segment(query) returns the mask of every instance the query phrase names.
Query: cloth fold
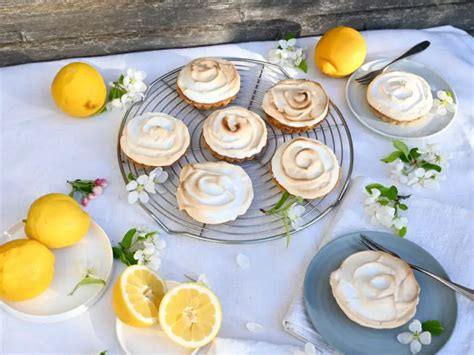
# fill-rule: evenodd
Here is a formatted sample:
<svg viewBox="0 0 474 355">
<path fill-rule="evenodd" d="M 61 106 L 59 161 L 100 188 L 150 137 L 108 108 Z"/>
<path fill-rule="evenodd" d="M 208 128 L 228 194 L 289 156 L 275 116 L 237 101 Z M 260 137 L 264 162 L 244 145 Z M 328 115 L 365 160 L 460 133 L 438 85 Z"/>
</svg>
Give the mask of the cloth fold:
<svg viewBox="0 0 474 355">
<path fill-rule="evenodd" d="M 409 209 L 405 212 L 408 219 L 408 232 L 405 238 L 420 245 L 435 257 L 445 269 L 452 280 L 471 288 L 474 287 L 474 260 L 473 255 L 474 213 L 471 211 L 439 203 L 429 199 L 417 198 L 414 194 L 407 202 Z M 373 181 L 362 176 L 352 181 L 347 194 L 335 212 L 324 234 L 318 249 L 336 237 L 349 233 L 366 230 L 387 231 L 384 227 L 371 225 L 369 219 L 364 210 L 365 186 Z M 301 286 L 297 291 L 283 320 L 283 327 L 290 334 L 303 341 L 313 343 L 321 353 L 331 353 L 332 349 L 317 332 L 312 325 L 306 313 L 303 298 L 303 287 Z M 471 353 L 474 349 L 474 331 L 472 325 L 474 321 L 474 304 L 458 294 L 458 320 L 454 333 L 440 354 Z"/>
</svg>

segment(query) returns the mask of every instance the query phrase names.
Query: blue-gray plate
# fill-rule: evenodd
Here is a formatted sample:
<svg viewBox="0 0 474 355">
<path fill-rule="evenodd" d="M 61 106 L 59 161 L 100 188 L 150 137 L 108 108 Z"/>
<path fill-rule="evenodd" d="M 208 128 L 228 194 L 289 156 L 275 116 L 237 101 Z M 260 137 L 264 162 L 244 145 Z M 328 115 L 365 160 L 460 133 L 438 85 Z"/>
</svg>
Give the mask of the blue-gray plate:
<svg viewBox="0 0 474 355">
<path fill-rule="evenodd" d="M 310 319 L 315 328 L 332 347 L 343 353 L 352 355 L 363 354 L 410 354 L 409 346 L 401 344 L 396 339 L 397 335 L 404 331 L 408 331 L 408 324 L 394 329 L 375 329 L 364 327 L 350 320 L 341 310 L 334 299 L 329 283 L 330 274 L 339 267 L 343 260 L 355 252 L 366 250 L 360 242 L 360 233 L 352 233 L 335 239 L 322 248 L 313 258 L 307 270 L 304 283 L 304 299 L 307 312 Z M 420 354 L 432 354 L 438 352 L 448 340 L 455 327 L 457 315 L 457 304 L 454 292 L 427 276 L 415 271 L 415 276 L 421 288 L 420 299 L 415 317 L 422 322 L 428 320 L 439 320 L 445 328 L 440 336 L 433 336 L 431 344 L 424 346 Z M 448 278 L 446 272 L 433 256 L 416 244 L 407 240 L 387 233 L 373 232 L 362 232 L 368 237 L 397 253 L 407 261 L 431 271 L 443 277 Z"/>
</svg>

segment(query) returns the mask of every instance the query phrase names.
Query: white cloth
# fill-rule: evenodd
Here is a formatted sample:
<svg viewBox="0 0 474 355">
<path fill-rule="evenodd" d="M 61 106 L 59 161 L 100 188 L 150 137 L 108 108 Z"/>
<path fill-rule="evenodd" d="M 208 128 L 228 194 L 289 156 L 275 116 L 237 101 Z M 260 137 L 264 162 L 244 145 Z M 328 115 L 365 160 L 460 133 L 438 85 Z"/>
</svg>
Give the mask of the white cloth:
<svg viewBox="0 0 474 355">
<path fill-rule="evenodd" d="M 209 348 L 202 352 L 200 351 L 192 355 L 261 355 L 265 354 L 282 355 L 292 355 L 299 350 L 299 351 L 303 351 L 303 346 L 282 345 L 260 341 L 244 340 L 240 339 L 216 338 Z"/>
<path fill-rule="evenodd" d="M 89 119 L 74 119 L 63 114 L 55 106 L 50 94 L 50 84 L 56 72 L 73 59 L 0 68 L 0 228 L 4 230 L 25 217 L 29 204 L 40 195 L 50 192 L 68 192 L 67 179 L 104 177 L 112 181 L 104 195 L 91 203 L 87 210 L 108 234 L 114 245 L 130 227 L 140 225 L 156 226 L 140 207 L 127 205 L 127 196 L 117 162 L 117 134 L 121 118 L 121 112 L 106 113 Z M 246 339 L 263 340 L 268 342 L 302 344 L 284 331 L 281 321 L 319 242 L 324 228 L 331 216 L 294 235 L 290 248 L 286 249 L 284 240 L 254 245 L 218 245 L 175 236 L 165 236 L 168 246 L 163 252 L 161 274 L 167 279 L 184 280 L 183 274 L 195 275 L 206 273 L 222 303 L 225 319 L 219 336 Z M 464 32 L 448 26 L 433 30 L 387 30 L 362 32 L 368 44 L 368 60 L 383 56 L 395 57 L 416 43 L 426 39 L 431 41 L 431 48 L 413 58 L 440 73 L 455 88 L 459 101 L 459 113 L 453 125 L 444 133 L 425 142 L 438 142 L 442 148 L 452 153 L 453 157 L 447 176 L 439 193 L 421 191 L 417 194 L 456 206 L 474 209 L 474 168 L 472 156 L 474 144 L 473 82 L 474 72 L 474 39 Z M 121 352 L 114 330 L 114 316 L 110 305 L 111 291 L 110 286 L 103 298 L 88 312 L 77 318 L 57 324 L 39 325 L 21 321 L 0 312 L 0 353 L 97 353 L 107 349 L 109 354 Z M 148 72 L 147 83 L 199 56 L 227 56 L 263 59 L 270 48 L 276 48 L 276 41 L 213 46 L 196 48 L 163 50 L 79 59 L 98 67 L 107 82 L 115 79 L 130 66 Z M 388 169 L 378 160 L 392 150 L 390 141 L 366 129 L 351 115 L 344 98 L 345 79 L 334 79 L 322 75 L 313 64 L 314 46 L 318 37 L 299 39 L 299 44 L 308 48 L 308 78 L 322 83 L 331 98 L 346 117 L 354 142 L 354 175 L 365 175 L 384 183 L 388 178 Z M 237 253 L 247 254 L 252 266 L 248 269 L 240 269 L 235 261 Z M 249 333 L 245 326 L 247 322 L 259 322 L 264 328 L 260 333 Z M 114 280 L 124 267 L 116 261 L 114 269 Z"/>
<path fill-rule="evenodd" d="M 445 204 L 441 204 L 432 200 L 418 197 L 414 194 L 406 202 L 409 208 L 404 214 L 408 219 L 408 232 L 405 238 L 420 245 L 435 257 L 445 269 L 452 280 L 470 288 L 474 288 L 474 262 L 473 253 L 474 243 L 472 237 L 474 233 L 474 212 Z M 318 249 L 338 236 L 354 232 L 369 230 L 388 231 L 384 227 L 371 225 L 367 214 L 364 212 L 365 186 L 374 181 L 367 178 L 359 177 L 354 180 L 344 199 L 333 216 L 326 232 Z M 473 325 L 474 321 L 474 303 L 458 295 L 458 319 L 455 331 L 447 344 L 440 353 L 444 354 L 469 353 L 474 347 Z M 284 318 L 283 325 L 288 332 L 307 342 L 312 342 L 323 352 L 328 352 L 328 346 L 312 326 L 306 314 L 303 302 L 303 291 L 300 287 Z"/>
</svg>

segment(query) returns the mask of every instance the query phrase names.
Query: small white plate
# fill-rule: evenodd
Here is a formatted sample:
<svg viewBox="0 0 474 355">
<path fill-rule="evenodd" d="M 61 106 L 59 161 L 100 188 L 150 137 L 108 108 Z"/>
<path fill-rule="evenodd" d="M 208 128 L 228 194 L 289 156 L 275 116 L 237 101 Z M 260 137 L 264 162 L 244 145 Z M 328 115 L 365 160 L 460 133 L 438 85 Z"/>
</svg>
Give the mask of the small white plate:
<svg viewBox="0 0 474 355">
<path fill-rule="evenodd" d="M 420 122 L 409 125 L 394 125 L 384 122 L 375 116 L 370 109 L 366 98 L 367 86 L 358 84 L 355 79 L 381 67 L 390 61 L 387 59 L 378 59 L 362 65 L 358 70 L 351 75 L 346 84 L 346 98 L 349 108 L 358 120 L 365 126 L 375 132 L 387 137 L 403 139 L 415 139 L 431 137 L 446 129 L 454 120 L 456 113 L 449 112 L 443 116 L 438 115 L 431 117 L 423 118 Z M 403 71 L 415 74 L 424 78 L 430 86 L 435 99 L 437 90 L 452 91 L 454 98 L 454 102 L 457 102 L 456 94 L 452 88 L 446 81 L 433 71 L 424 65 L 410 60 L 404 59 L 390 66 L 386 71 Z"/>
<path fill-rule="evenodd" d="M 158 324 L 148 328 L 141 328 L 129 326 L 118 319 L 116 319 L 116 332 L 119 343 L 123 351 L 128 355 L 137 354 L 147 354 L 157 353 L 179 355 L 191 355 L 195 350 L 182 347 L 175 343 L 167 337 Z M 169 290 L 181 283 L 174 281 L 166 281 L 167 289 Z"/>
<path fill-rule="evenodd" d="M 62 321 L 80 315 L 98 301 L 105 291 L 110 280 L 113 261 L 113 257 L 110 240 L 101 227 L 92 220 L 91 225 L 86 236 L 78 243 L 70 247 L 59 249 L 51 249 L 55 256 L 55 275 L 51 286 L 45 292 L 30 300 L 19 302 L 0 302 L 0 307 L 17 318 L 38 323 L 50 323 Z M 78 288 L 72 296 L 68 295 L 81 279 L 86 268 L 94 268 L 94 274 L 107 282 L 107 286 L 97 285 L 86 285 Z M 25 239 L 24 224 L 21 221 L 2 233 L 1 239 L 2 243 L 10 240 Z"/>
</svg>

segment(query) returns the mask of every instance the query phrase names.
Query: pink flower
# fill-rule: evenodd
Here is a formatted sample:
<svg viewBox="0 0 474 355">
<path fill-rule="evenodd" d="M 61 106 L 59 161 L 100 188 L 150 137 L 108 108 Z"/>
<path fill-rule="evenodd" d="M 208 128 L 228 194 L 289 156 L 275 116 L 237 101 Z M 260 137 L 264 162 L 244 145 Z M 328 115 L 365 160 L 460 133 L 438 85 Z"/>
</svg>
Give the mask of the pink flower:
<svg viewBox="0 0 474 355">
<path fill-rule="evenodd" d="M 87 197 L 83 197 L 80 202 L 85 208 L 88 204 L 89 202 L 89 200 Z"/>
<path fill-rule="evenodd" d="M 108 186 L 108 182 L 107 179 L 97 178 L 94 182 L 95 186 L 99 186 L 104 188 Z"/>
<path fill-rule="evenodd" d="M 97 196 L 102 194 L 103 190 L 104 189 L 100 186 L 95 186 L 94 188 L 93 186 L 92 192 Z"/>
</svg>

